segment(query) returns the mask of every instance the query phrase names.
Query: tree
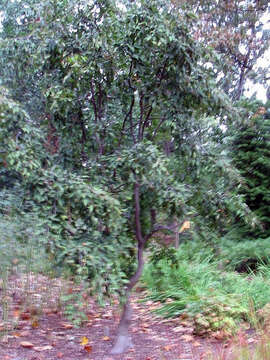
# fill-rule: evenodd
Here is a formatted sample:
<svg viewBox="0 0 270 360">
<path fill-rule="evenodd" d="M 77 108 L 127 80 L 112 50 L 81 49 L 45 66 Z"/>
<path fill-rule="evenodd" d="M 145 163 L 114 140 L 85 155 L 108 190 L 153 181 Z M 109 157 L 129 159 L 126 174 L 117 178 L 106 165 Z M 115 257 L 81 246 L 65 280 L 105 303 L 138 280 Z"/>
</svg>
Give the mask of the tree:
<svg viewBox="0 0 270 360">
<path fill-rule="evenodd" d="M 213 71 L 205 66 L 209 51 L 190 34 L 189 22 L 190 12 L 180 17 L 166 3 L 153 1 L 125 2 L 118 8 L 110 1 L 83 2 L 47 0 L 42 5 L 30 2 L 34 14 L 30 23 L 23 17 L 23 24 L 27 24 L 29 32 L 21 39 L 21 30 L 5 32 L 9 37 L 9 50 L 18 57 L 26 52 L 31 61 L 15 76 L 4 66 L 2 72 L 10 74 L 5 83 L 22 108 L 29 110 L 19 121 L 12 115 L 13 126 L 9 128 L 4 120 L 1 124 L 10 148 L 5 157 L 6 166 L 20 175 L 25 201 L 31 199 L 44 218 L 52 238 L 49 250 L 62 260 L 73 260 L 72 265 L 89 277 L 98 293 L 118 291 L 125 282 L 125 302 L 113 353 L 122 353 L 131 343 L 128 331 L 131 316 L 130 295 L 142 272 L 144 251 L 155 232 L 175 230 L 167 220 L 175 216 L 182 220 L 188 216 L 202 220 L 211 208 L 211 214 L 205 222 L 214 223 L 218 217 L 218 209 L 230 207 L 246 217 L 247 212 L 238 196 L 231 197 L 231 181 L 228 174 L 234 173 L 233 185 L 238 182 L 237 175 L 227 161 L 222 142 L 212 141 L 209 137 L 218 138 L 219 121 L 229 116 L 232 108 L 228 98 L 216 88 Z M 137 252 L 137 266 L 131 277 L 126 265 L 128 255 L 134 256 L 134 248 Z M 35 98 L 25 104 L 24 86 L 27 90 L 36 87 Z M 9 106 L 3 110 L 3 120 L 11 110 Z M 220 181 L 213 181 L 218 170 L 221 177 Z M 18 64 L 15 58 L 12 65 L 17 70 Z M 21 88 L 21 78 L 28 80 Z M 2 52 L 8 56 L 2 41 Z M 30 26 L 38 13 L 38 20 Z"/>
<path fill-rule="evenodd" d="M 195 21 L 191 18 L 193 22 L 193 34 L 196 39 L 216 50 L 218 55 L 215 62 L 213 58 L 208 61 L 214 66 L 219 84 L 224 90 L 234 101 L 239 99 L 244 94 L 244 90 L 248 80 L 250 80 L 254 83 L 259 83 L 267 85 L 269 69 L 268 64 L 260 67 L 257 64 L 258 59 L 262 58 L 269 48 L 270 40 L 269 30 L 264 27 L 264 23 L 269 15 L 270 7 L 267 0 L 258 1 L 218 0 L 208 1 L 194 0 L 187 2 L 179 0 L 171 0 L 175 7 L 179 9 L 180 15 L 183 8 L 190 8 L 198 17 Z"/>
<path fill-rule="evenodd" d="M 268 237 L 270 233 L 269 214 L 269 208 L 270 202 L 269 198 L 270 160 L 270 134 L 269 111 L 269 103 L 264 105 L 257 101 L 250 101 L 246 100 L 241 103 L 243 109 L 244 121 L 238 127 L 237 131 L 233 130 L 233 140 L 232 144 L 233 158 L 235 165 L 240 171 L 245 185 L 242 189 L 246 202 L 250 208 L 257 216 L 261 223 L 262 228 L 253 230 L 253 237 L 254 236 Z M 250 233 L 250 230 L 246 229 L 247 233 Z"/>
</svg>

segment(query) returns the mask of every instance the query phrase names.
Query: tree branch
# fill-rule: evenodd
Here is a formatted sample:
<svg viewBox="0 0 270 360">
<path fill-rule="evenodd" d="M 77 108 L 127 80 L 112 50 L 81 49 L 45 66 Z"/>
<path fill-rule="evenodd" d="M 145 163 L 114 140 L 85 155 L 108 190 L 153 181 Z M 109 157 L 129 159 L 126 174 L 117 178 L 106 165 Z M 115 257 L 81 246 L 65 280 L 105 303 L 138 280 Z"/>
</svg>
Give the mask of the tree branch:
<svg viewBox="0 0 270 360">
<path fill-rule="evenodd" d="M 147 124 L 152 111 L 152 105 L 151 105 L 149 110 L 147 114 L 144 122 L 142 128 L 142 132 L 141 137 L 143 138 L 145 128 Z"/>
<path fill-rule="evenodd" d="M 140 96 L 139 106 L 140 104 L 140 117 L 139 121 L 138 136 L 138 141 L 141 141 L 142 139 L 142 134 L 143 118 L 144 111 L 143 100 L 144 96 L 142 93 Z"/>
<path fill-rule="evenodd" d="M 158 131 L 165 120 L 165 116 L 163 116 L 159 123 L 154 131 L 153 135 L 152 136 L 151 140 L 153 140 L 157 134 Z"/>
<path fill-rule="evenodd" d="M 173 231 L 180 225 L 176 224 L 173 224 L 168 226 L 159 224 L 155 224 L 152 231 L 148 234 L 145 237 L 145 241 L 147 241 L 157 232 L 165 230 L 174 232 Z"/>
<path fill-rule="evenodd" d="M 93 106 L 94 112 L 96 126 L 98 123 L 99 118 L 97 106 L 95 99 L 95 94 L 93 85 L 93 81 L 91 79 L 90 83 L 91 95 L 91 101 Z M 97 135 L 97 132 L 95 132 L 95 138 L 98 145 L 99 150 L 99 154 L 102 155 L 104 151 L 104 147 L 101 140 L 100 139 Z"/>
<path fill-rule="evenodd" d="M 91 79 L 90 83 L 91 95 L 91 101 L 93 106 L 95 118 L 95 122 L 97 123 L 98 119 L 98 115 L 97 106 L 95 100 L 95 94 L 93 85 L 93 81 Z"/>
<path fill-rule="evenodd" d="M 131 127 L 130 125 L 131 133 L 132 138 L 133 136 L 134 143 L 136 142 L 135 139 L 133 130 L 132 117 L 132 113 L 135 101 L 135 97 L 133 93 L 132 99 L 129 110 L 126 115 L 123 122 L 121 130 L 120 137 L 118 143 L 118 147 L 119 147 L 123 136 L 126 122 L 129 116 L 130 119 L 131 125 Z"/>
</svg>

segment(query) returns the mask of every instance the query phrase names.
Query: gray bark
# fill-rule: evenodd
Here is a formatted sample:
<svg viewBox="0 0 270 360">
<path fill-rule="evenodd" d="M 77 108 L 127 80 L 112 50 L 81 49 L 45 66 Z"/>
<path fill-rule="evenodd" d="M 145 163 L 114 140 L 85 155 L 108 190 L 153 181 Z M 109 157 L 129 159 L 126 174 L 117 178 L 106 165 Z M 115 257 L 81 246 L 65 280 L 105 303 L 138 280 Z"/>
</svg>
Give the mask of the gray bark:
<svg viewBox="0 0 270 360">
<path fill-rule="evenodd" d="M 131 323 L 132 317 L 132 310 L 130 302 L 131 291 L 136 284 L 140 277 L 142 273 L 144 264 L 143 257 L 144 246 L 146 242 L 146 238 L 142 236 L 141 228 L 140 215 L 140 192 L 139 194 L 140 185 L 137 183 L 135 183 L 134 188 L 135 215 L 135 230 L 137 242 L 137 256 L 138 262 L 137 269 L 135 273 L 131 278 L 127 286 L 126 291 L 126 300 L 121 317 L 117 332 L 115 343 L 110 352 L 110 354 L 121 354 L 128 350 L 132 346 L 132 342 L 131 337 L 129 333 L 129 328 Z"/>
</svg>

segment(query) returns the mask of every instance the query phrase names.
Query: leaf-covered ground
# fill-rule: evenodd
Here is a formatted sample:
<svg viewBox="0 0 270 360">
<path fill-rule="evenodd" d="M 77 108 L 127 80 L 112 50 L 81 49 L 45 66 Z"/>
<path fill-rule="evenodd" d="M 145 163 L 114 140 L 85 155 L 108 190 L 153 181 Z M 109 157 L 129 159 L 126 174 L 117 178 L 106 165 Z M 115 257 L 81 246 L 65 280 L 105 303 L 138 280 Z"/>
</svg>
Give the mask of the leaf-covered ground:
<svg viewBox="0 0 270 360">
<path fill-rule="evenodd" d="M 10 329 L 6 334 L 4 330 L 7 325 L 7 321 L 0 324 L 0 328 L 3 333 L 0 345 L 0 360 L 54 360 L 58 359 L 77 360 L 102 360 L 163 360 L 167 359 L 178 360 L 230 359 L 230 345 L 217 339 L 196 338 L 192 334 L 192 329 L 179 319 L 167 320 L 157 317 L 151 311 L 157 306 L 151 302 L 139 302 L 143 297 L 144 293 L 136 293 L 133 298 L 133 321 L 131 329 L 133 348 L 125 354 L 113 356 L 107 355 L 112 345 L 120 313 L 118 304 L 115 300 L 113 305 L 109 304 L 103 308 L 98 307 L 94 300 L 85 296 L 83 306 L 87 316 L 87 320 L 84 326 L 77 328 L 64 316 L 59 299 L 60 294 L 64 291 L 70 293 L 76 292 L 76 288 L 70 283 L 64 283 L 59 280 L 49 280 L 44 276 L 32 276 L 25 278 L 14 276 L 9 283 L 9 291 L 4 295 L 3 285 L 1 290 L 2 300 L 8 301 L 8 309 Z M 246 343 L 253 343 L 255 339 L 249 338 Z M 4 315 L 2 306 L 2 316 Z"/>
</svg>

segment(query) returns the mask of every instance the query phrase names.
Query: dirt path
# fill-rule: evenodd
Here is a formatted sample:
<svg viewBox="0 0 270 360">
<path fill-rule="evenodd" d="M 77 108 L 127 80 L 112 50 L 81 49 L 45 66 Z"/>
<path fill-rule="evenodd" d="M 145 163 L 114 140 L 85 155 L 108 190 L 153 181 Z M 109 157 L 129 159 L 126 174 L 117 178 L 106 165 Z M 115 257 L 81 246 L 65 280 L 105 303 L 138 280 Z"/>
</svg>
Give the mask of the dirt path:
<svg viewBox="0 0 270 360">
<path fill-rule="evenodd" d="M 223 345 L 216 341 L 211 342 L 206 340 L 193 337 L 187 329 L 183 328 L 175 322 L 165 322 L 155 317 L 148 310 L 149 305 L 134 303 L 134 318 L 131 329 L 132 339 L 134 347 L 124 355 L 111 356 L 107 355 L 112 345 L 118 320 L 117 308 L 107 307 L 101 311 L 93 305 L 88 313 L 89 320 L 86 326 L 79 328 L 75 328 L 58 313 L 49 313 L 42 315 L 37 323 L 33 323 L 30 315 L 26 311 L 22 316 L 26 320 L 20 320 L 16 329 L 2 339 L 0 350 L 0 360 L 54 360 L 58 359 L 73 360 L 88 359 L 103 360 L 161 360 L 165 359 L 180 360 L 200 360 L 209 358 L 209 350 L 221 351 Z"/>
<path fill-rule="evenodd" d="M 174 360 L 229 360 L 229 349 L 222 341 L 197 338 L 192 335 L 192 329 L 185 327 L 179 319 L 167 320 L 155 316 L 151 311 L 156 305 L 151 302 L 137 302 L 144 295 L 135 293 L 132 301 L 134 314 L 131 329 L 133 348 L 125 354 L 112 356 L 108 355 L 110 349 L 112 345 L 119 318 L 119 308 L 116 304 L 101 308 L 96 305 L 93 299 L 85 298 L 87 321 L 85 326 L 76 329 L 55 306 L 57 285 L 48 285 L 45 276 L 38 279 L 32 279 L 31 295 L 32 299 L 42 299 L 42 314 L 37 311 L 37 306 L 33 304 L 26 308 L 22 301 L 23 287 L 20 288 L 21 281 L 14 285 L 10 298 L 12 302 L 10 306 L 10 316 L 17 317 L 17 326 L 1 339 L 0 346 L 0 360 L 55 360 L 59 359 L 68 360 Z M 44 303 L 49 286 L 54 299 Z M 0 330 L 3 329 L 3 324 L 0 324 Z"/>
</svg>

